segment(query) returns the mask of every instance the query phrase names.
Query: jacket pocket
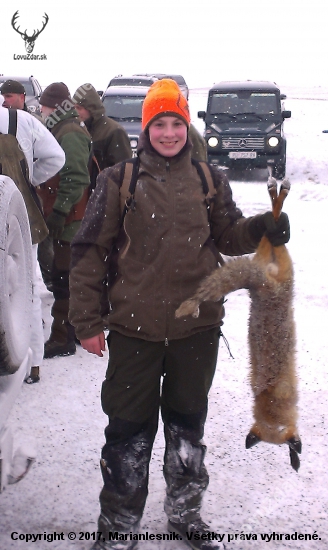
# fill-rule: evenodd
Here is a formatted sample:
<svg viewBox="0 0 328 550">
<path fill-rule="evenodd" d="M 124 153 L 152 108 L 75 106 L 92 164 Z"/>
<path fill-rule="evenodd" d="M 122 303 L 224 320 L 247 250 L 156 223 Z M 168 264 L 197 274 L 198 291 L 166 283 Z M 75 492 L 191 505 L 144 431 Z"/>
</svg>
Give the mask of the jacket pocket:
<svg viewBox="0 0 328 550">
<path fill-rule="evenodd" d="M 156 274 L 153 266 L 141 263 L 127 257 L 119 262 L 119 274 L 109 293 L 109 298 L 111 305 L 111 311 L 109 317 L 110 323 L 114 323 L 136 333 L 135 336 L 141 338 L 147 335 L 153 334 L 154 330 L 156 303 L 159 297 L 155 291 L 155 280 Z"/>
</svg>

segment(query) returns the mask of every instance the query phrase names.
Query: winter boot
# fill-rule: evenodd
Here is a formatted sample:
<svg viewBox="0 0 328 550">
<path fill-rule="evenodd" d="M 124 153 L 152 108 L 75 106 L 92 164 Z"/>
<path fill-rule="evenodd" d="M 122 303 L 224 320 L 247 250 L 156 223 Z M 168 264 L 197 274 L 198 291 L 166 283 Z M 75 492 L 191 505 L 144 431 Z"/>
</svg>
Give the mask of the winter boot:
<svg viewBox="0 0 328 550">
<path fill-rule="evenodd" d="M 202 414 L 189 415 L 189 427 L 186 418 L 175 413 L 177 422 L 166 422 L 164 426 L 166 445 L 163 471 L 166 483 L 166 495 L 164 503 L 164 509 L 170 522 L 174 524 L 187 524 L 199 519 L 203 495 L 209 483 L 209 477 L 204 462 L 206 447 L 200 438 L 203 433 Z"/>
<path fill-rule="evenodd" d="M 209 480 L 204 461 L 206 447 L 202 441 L 206 413 L 206 409 L 191 415 L 185 415 L 171 410 L 166 406 L 162 407 L 166 445 L 163 471 L 166 482 L 166 494 L 164 509 L 168 517 L 168 530 L 179 534 L 190 547 L 196 550 L 217 550 L 225 548 L 216 539 L 216 533 L 211 532 L 209 526 L 201 520 L 200 513 L 203 495 L 208 485 Z"/>
<path fill-rule="evenodd" d="M 98 533 L 101 533 L 100 540 L 97 540 L 93 545 L 90 550 L 131 550 L 137 548 L 138 540 L 133 540 L 133 536 L 137 536 L 139 529 L 139 522 L 132 525 L 128 529 L 120 527 L 111 523 L 107 517 L 101 513 L 98 522 Z"/>
<path fill-rule="evenodd" d="M 76 346 L 75 342 L 59 343 L 55 341 L 51 341 L 50 339 L 45 343 L 44 350 L 44 359 L 47 359 L 59 356 L 68 356 L 76 354 Z"/>
<path fill-rule="evenodd" d="M 218 535 L 214 532 L 210 530 L 209 526 L 199 518 L 195 520 L 185 523 L 174 523 L 171 521 L 168 522 L 168 530 L 171 532 L 179 533 L 192 550 L 224 550 L 225 548 L 224 544 L 216 539 Z"/>
<path fill-rule="evenodd" d="M 54 302 L 51 313 L 53 317 L 53 319 L 50 336 L 44 347 L 44 358 L 47 359 L 59 356 L 64 356 L 73 355 L 76 353 L 75 334 L 74 328 L 68 321 L 69 299 L 65 299 L 57 300 Z"/>
</svg>

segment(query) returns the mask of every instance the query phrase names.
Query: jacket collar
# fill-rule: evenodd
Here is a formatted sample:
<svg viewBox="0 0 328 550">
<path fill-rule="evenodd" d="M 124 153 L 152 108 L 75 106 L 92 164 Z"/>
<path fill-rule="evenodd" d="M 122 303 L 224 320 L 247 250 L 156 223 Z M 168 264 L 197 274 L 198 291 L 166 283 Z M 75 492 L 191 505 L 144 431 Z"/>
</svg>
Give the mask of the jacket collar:
<svg viewBox="0 0 328 550">
<path fill-rule="evenodd" d="M 69 110 L 70 111 L 62 112 L 63 111 L 58 109 L 54 111 L 46 118 L 45 123 L 47 127 L 47 128 L 51 130 L 57 123 L 59 123 L 64 120 L 74 119 L 78 119 L 78 115 L 74 108 Z"/>
</svg>

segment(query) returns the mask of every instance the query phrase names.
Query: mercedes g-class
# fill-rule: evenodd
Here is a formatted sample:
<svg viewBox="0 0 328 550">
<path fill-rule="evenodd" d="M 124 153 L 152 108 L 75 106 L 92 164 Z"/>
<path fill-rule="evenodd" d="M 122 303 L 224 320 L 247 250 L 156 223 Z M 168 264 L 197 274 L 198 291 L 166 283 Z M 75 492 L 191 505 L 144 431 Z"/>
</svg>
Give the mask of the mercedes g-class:
<svg viewBox="0 0 328 550">
<path fill-rule="evenodd" d="M 271 174 L 277 178 L 284 178 L 286 169 L 286 140 L 283 133 L 283 120 L 291 117 L 291 111 L 284 110 L 281 102 L 286 96 L 281 93 L 276 83 L 249 81 L 233 82 L 226 81 L 216 84 L 209 90 L 207 111 L 198 111 L 198 117 L 203 119 L 205 123 L 205 131 L 204 136 L 207 143 L 208 158 L 210 163 L 231 167 L 247 167 L 262 168 L 271 167 Z"/>
</svg>

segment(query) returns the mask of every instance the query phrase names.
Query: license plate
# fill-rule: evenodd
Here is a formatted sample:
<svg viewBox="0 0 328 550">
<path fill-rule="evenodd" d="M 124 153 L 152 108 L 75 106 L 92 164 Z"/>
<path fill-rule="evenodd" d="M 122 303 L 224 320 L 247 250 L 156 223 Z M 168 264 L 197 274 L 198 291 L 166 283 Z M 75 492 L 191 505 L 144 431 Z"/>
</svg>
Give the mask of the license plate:
<svg viewBox="0 0 328 550">
<path fill-rule="evenodd" d="M 243 151 L 241 152 L 229 152 L 229 158 L 236 159 L 245 159 L 243 158 L 249 159 L 247 158 L 252 159 L 257 157 L 257 153 L 256 152 L 248 151 L 250 152 Z"/>
</svg>

